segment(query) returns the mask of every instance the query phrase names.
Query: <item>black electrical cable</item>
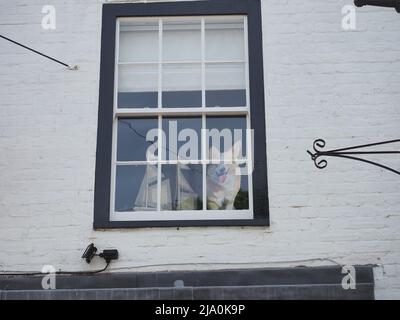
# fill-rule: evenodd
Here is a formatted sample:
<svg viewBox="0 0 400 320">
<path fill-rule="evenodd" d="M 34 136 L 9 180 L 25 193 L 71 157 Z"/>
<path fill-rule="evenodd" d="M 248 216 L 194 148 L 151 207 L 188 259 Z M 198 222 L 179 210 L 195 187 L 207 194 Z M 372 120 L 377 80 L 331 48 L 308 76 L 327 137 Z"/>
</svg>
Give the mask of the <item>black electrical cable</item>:
<svg viewBox="0 0 400 320">
<path fill-rule="evenodd" d="M 58 271 L 52 274 L 59 275 L 91 275 L 100 273 L 106 271 L 110 264 L 110 262 L 107 262 L 106 266 L 102 269 L 91 271 Z M 21 272 L 22 273 L 9 273 L 5 272 L 7 273 L 0 273 L 0 277 L 3 276 L 36 276 L 40 275 L 42 276 L 50 273 L 42 272 L 29 272 L 25 273 Z"/>
<path fill-rule="evenodd" d="M 71 69 L 75 69 L 77 67 L 72 67 L 69 65 L 57 59 L 53 58 L 38 51 L 24 45 L 18 42 L 6 37 L 2 35 L 0 35 L 0 38 L 2 38 L 10 42 L 22 47 L 35 53 L 53 61 L 67 67 L 67 68 Z"/>
</svg>

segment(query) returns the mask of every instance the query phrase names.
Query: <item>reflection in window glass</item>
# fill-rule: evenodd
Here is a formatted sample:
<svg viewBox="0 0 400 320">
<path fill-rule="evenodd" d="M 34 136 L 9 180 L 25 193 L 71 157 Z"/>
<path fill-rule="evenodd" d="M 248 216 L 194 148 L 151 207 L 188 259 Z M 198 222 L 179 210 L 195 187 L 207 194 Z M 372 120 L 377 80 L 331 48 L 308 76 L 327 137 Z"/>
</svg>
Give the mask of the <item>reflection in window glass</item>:
<svg viewBox="0 0 400 320">
<path fill-rule="evenodd" d="M 163 66 L 163 82 L 162 105 L 165 108 L 177 108 L 202 107 L 202 87 L 201 64 L 172 64 Z"/>
<path fill-rule="evenodd" d="M 189 165 L 180 164 L 176 165 L 162 165 L 162 184 L 164 192 L 163 198 L 164 200 L 161 204 L 162 210 L 202 210 L 202 165 L 195 165 L 191 164 Z"/>
<path fill-rule="evenodd" d="M 172 61 L 176 62 L 189 61 L 199 61 L 201 58 L 201 23 L 200 19 L 189 20 L 185 19 L 181 19 L 177 20 L 164 20 L 163 27 L 163 61 L 171 62 Z"/>
<path fill-rule="evenodd" d="M 245 67 L 244 63 L 237 63 L 231 64 L 206 64 L 206 107 L 246 107 L 246 92 L 245 71 Z"/>
<path fill-rule="evenodd" d="M 206 124 L 208 135 L 207 142 L 208 140 L 207 151 L 207 159 L 212 160 L 218 160 L 243 159 L 247 157 L 247 144 L 246 137 L 247 133 L 246 118 L 245 116 L 228 116 L 224 117 L 220 116 L 206 117 Z"/>
<path fill-rule="evenodd" d="M 147 136 L 150 130 L 153 132 L 157 133 L 158 123 L 157 118 L 144 118 L 126 119 L 122 118 L 118 120 L 118 130 L 117 153 L 117 161 L 138 161 L 155 160 L 153 159 L 148 159 L 148 152 L 156 150 L 157 138 L 154 138 L 153 141 L 147 141 Z M 157 155 L 155 151 L 151 154 Z"/>
<path fill-rule="evenodd" d="M 205 35 L 206 61 L 244 61 L 244 21 L 243 17 L 236 18 L 228 17 L 207 17 L 205 23 Z"/>
<path fill-rule="evenodd" d="M 144 211 L 152 211 L 157 210 L 157 165 L 132 165 L 126 166 L 118 165 L 116 172 L 115 208 L 115 212 Z"/>
<path fill-rule="evenodd" d="M 213 164 L 207 165 L 207 210 L 245 210 L 249 208 L 248 177 L 242 173 L 247 168 L 242 168 L 238 163 L 220 163 L 218 164 Z"/>
<path fill-rule="evenodd" d="M 144 65 L 120 65 L 118 75 L 118 108 L 156 108 L 158 105 L 158 65 L 154 64 L 148 64 Z"/>
<path fill-rule="evenodd" d="M 201 117 L 190 117 L 186 118 L 176 117 L 169 117 L 163 119 L 162 127 L 165 134 L 166 139 L 163 140 L 163 153 L 162 158 L 165 160 L 199 160 L 201 156 L 201 132 L 202 124 Z"/>
<path fill-rule="evenodd" d="M 159 28 L 158 19 L 139 20 L 131 19 L 129 20 L 121 20 L 120 24 L 119 47 L 119 62 L 158 62 L 158 48 L 159 44 L 158 40 Z"/>
</svg>

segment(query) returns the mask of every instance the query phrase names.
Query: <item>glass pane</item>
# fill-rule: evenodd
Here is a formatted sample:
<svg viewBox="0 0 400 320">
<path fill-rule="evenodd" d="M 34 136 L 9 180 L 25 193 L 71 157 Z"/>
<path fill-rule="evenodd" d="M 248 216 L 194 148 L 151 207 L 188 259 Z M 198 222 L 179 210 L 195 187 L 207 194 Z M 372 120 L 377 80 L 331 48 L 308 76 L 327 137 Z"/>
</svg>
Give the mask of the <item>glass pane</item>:
<svg viewBox="0 0 400 320">
<path fill-rule="evenodd" d="M 158 65 L 154 64 L 154 65 L 119 65 L 118 82 L 118 108 L 136 108 L 140 107 L 147 108 L 154 108 L 158 107 Z"/>
<path fill-rule="evenodd" d="M 202 210 L 202 165 L 187 165 L 180 164 L 176 165 L 162 165 L 162 198 L 164 199 L 161 203 L 162 210 Z"/>
<path fill-rule="evenodd" d="M 120 37 L 119 58 L 119 62 L 158 62 L 159 46 L 159 30 L 158 19 L 152 19 L 142 20 L 134 19 L 128 20 L 124 19 L 120 21 Z"/>
<path fill-rule="evenodd" d="M 157 165 L 134 165 L 124 166 L 118 165 L 116 171 L 115 209 L 116 212 L 141 211 L 152 211 L 157 210 Z"/>
<path fill-rule="evenodd" d="M 214 117 L 206 117 L 207 139 L 207 159 L 215 161 L 238 159 L 245 159 L 247 156 L 247 140 L 246 142 L 247 129 L 246 116 L 218 116 Z"/>
<path fill-rule="evenodd" d="M 218 17 L 216 18 L 206 18 L 205 26 L 206 56 L 206 61 L 244 61 L 244 19 L 243 17 L 233 18 Z"/>
<path fill-rule="evenodd" d="M 163 141 L 163 153 L 162 158 L 165 160 L 177 160 L 178 158 L 181 160 L 199 160 L 201 157 L 201 137 L 202 121 L 201 117 L 181 118 L 173 118 L 168 117 L 163 119 L 163 131 L 165 134 L 165 138 Z"/>
<path fill-rule="evenodd" d="M 245 63 L 238 63 L 234 64 L 206 64 L 206 107 L 246 107 L 246 92 L 245 69 Z"/>
<path fill-rule="evenodd" d="M 137 161 L 156 160 L 152 155 L 157 156 L 157 148 L 158 118 L 146 118 L 124 119 L 123 118 L 118 120 L 118 130 L 117 153 L 117 161 Z"/>
<path fill-rule="evenodd" d="M 201 107 L 202 103 L 202 99 L 201 84 L 202 80 L 201 73 L 201 64 L 172 64 L 172 65 L 163 65 L 163 82 L 162 105 L 165 108 L 180 108 Z"/>
<path fill-rule="evenodd" d="M 163 61 L 199 61 L 201 58 L 201 19 L 180 19 L 178 20 L 164 20 L 163 27 Z"/>
<path fill-rule="evenodd" d="M 241 170 L 239 164 L 233 163 L 222 163 L 218 164 L 213 164 L 207 165 L 207 210 L 242 210 L 249 209 L 248 177 L 242 173 L 247 171 L 245 170 Z"/>
</svg>

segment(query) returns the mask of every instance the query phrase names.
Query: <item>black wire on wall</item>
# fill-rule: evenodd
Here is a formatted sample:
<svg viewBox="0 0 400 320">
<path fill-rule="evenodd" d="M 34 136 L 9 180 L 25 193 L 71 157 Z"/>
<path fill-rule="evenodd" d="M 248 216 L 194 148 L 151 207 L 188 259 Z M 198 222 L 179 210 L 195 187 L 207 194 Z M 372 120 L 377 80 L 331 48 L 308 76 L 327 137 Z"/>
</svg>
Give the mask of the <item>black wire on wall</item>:
<svg viewBox="0 0 400 320">
<path fill-rule="evenodd" d="M 78 66 L 71 66 L 59 60 L 42 53 L 36 50 L 22 44 L 16 41 L 2 35 L 0 35 L 0 38 L 4 39 L 10 42 L 28 50 L 46 58 L 64 66 L 71 70 L 77 70 L 78 68 Z"/>
</svg>

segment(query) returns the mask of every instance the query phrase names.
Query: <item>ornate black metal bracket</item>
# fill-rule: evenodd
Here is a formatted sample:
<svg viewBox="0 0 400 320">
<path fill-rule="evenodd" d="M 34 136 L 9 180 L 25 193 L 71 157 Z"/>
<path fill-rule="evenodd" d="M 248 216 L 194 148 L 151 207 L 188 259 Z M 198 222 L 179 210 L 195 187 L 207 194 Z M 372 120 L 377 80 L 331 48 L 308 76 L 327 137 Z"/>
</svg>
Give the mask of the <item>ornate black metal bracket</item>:
<svg viewBox="0 0 400 320">
<path fill-rule="evenodd" d="M 369 6 L 375 6 L 384 7 L 395 8 L 395 9 L 399 14 L 400 12 L 400 0 L 354 0 L 354 4 L 358 7 Z"/>
<path fill-rule="evenodd" d="M 314 162 L 315 166 L 320 169 L 323 169 L 327 167 L 328 163 L 326 159 L 319 159 L 322 157 L 334 157 L 343 158 L 360 161 L 366 163 L 376 166 L 394 173 L 400 175 L 400 171 L 394 169 L 378 163 L 372 161 L 357 157 L 356 155 L 360 155 L 387 154 L 400 154 L 400 151 L 357 151 L 357 150 L 365 148 L 396 143 L 400 143 L 400 139 L 381 142 L 338 149 L 324 151 L 320 149 L 325 148 L 326 142 L 322 139 L 318 139 L 314 141 L 313 148 L 314 152 L 307 150 L 307 152 L 311 157 Z"/>
</svg>

